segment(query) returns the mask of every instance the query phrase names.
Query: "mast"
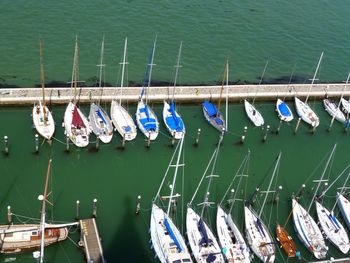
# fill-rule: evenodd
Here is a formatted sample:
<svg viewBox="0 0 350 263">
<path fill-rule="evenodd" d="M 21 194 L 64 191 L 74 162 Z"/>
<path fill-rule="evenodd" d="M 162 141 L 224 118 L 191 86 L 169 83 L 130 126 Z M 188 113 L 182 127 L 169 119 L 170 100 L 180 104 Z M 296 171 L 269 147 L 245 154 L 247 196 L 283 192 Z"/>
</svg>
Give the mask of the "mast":
<svg viewBox="0 0 350 263">
<path fill-rule="evenodd" d="M 124 84 L 124 79 L 125 65 L 127 64 L 126 59 L 127 43 L 127 36 L 125 39 L 124 47 L 123 62 L 119 63 L 122 64 L 122 68 L 121 85 L 121 90 L 119 102 L 119 105 L 121 105 L 122 95 Z"/>
<path fill-rule="evenodd" d="M 44 124 L 45 126 L 47 121 L 46 114 L 46 109 L 45 92 L 45 83 L 44 74 L 43 57 L 42 50 L 43 48 L 42 41 L 40 38 L 39 48 L 40 46 L 40 60 L 41 78 L 41 83 L 42 91 L 43 103 L 42 108 L 43 106 L 44 120 Z"/>
<path fill-rule="evenodd" d="M 228 60 L 227 58 L 226 66 L 227 70 L 226 71 L 226 103 L 225 116 L 226 124 L 225 122 L 226 130 L 227 132 L 228 130 L 228 85 L 229 71 L 229 67 Z"/>
<path fill-rule="evenodd" d="M 177 58 L 177 62 L 175 67 L 176 67 L 174 82 L 173 92 L 172 97 L 172 102 L 174 101 L 175 91 L 177 80 L 179 68 L 181 67 L 180 62 L 181 53 L 182 49 L 182 42 L 181 40 L 180 45 Z"/>
<path fill-rule="evenodd" d="M 227 72 L 228 60 L 227 60 L 225 65 L 223 77 L 222 86 L 220 91 L 220 95 L 218 103 L 218 108 L 216 117 L 220 116 L 219 115 L 220 110 L 221 106 L 222 95 L 224 87 L 225 79 L 226 77 L 227 79 Z"/>
<path fill-rule="evenodd" d="M 51 164 L 52 160 L 50 158 L 48 165 L 45 184 L 44 194 L 42 198 L 41 220 L 40 224 L 41 240 L 40 262 L 41 263 L 43 263 L 44 259 L 44 254 L 45 236 L 45 227 L 46 209 L 46 204 L 48 193 L 47 194 L 49 178 L 51 171 Z"/>
<path fill-rule="evenodd" d="M 157 38 L 157 35 L 156 35 L 153 46 L 152 51 L 151 59 L 151 63 L 148 65 L 150 68 L 149 73 L 148 84 L 146 94 L 146 104 L 147 104 L 149 88 L 150 88 L 152 72 L 153 66 L 156 64 L 153 64 L 154 60 L 155 51 Z"/>
<path fill-rule="evenodd" d="M 322 173 L 321 177 L 318 181 L 317 179 L 318 183 L 316 189 L 312 198 L 309 206 L 307 212 L 309 213 L 310 210 L 314 200 L 316 196 L 320 186 L 329 164 L 333 156 L 337 146 L 337 144 L 336 143 L 333 147 L 333 148 L 328 159 L 324 169 Z"/>
<path fill-rule="evenodd" d="M 260 218 L 265 204 L 267 199 L 268 194 L 270 191 L 270 187 L 271 189 L 272 182 L 276 173 L 277 169 L 279 165 L 280 160 L 282 153 L 280 152 L 277 159 L 271 179 L 269 183 L 268 189 L 267 189 L 264 200 L 259 213 L 259 218 Z"/>
<path fill-rule="evenodd" d="M 265 64 L 264 69 L 259 82 L 258 86 L 260 86 L 264 77 L 269 61 L 267 60 Z M 257 91 L 257 87 L 256 90 L 253 100 L 252 105 L 254 105 L 258 90 Z"/>
<path fill-rule="evenodd" d="M 104 68 L 105 64 L 103 64 L 104 46 L 104 40 L 105 36 L 103 34 L 103 39 L 101 44 L 100 59 L 100 64 L 96 66 L 100 67 L 99 68 L 99 80 L 100 96 L 98 102 L 99 106 L 100 104 L 100 103 L 103 91 L 102 86 L 102 76 L 103 66 Z"/>
<path fill-rule="evenodd" d="M 175 184 L 178 170 L 179 166 L 180 159 L 182 150 L 183 143 L 184 141 L 184 137 L 181 138 L 180 146 L 177 158 L 174 174 L 171 190 L 168 206 L 167 211 L 167 216 L 169 216 L 171 206 L 173 198 L 174 197 L 173 194 L 175 188 Z"/>
<path fill-rule="evenodd" d="M 310 86 L 308 92 L 305 102 L 305 104 L 307 103 L 311 89 L 314 83 L 319 67 L 323 57 L 324 52 L 322 50 L 322 52 L 319 59 L 314 75 Z"/>
<path fill-rule="evenodd" d="M 78 67 L 77 69 L 78 61 L 78 39 L 76 35 L 75 49 L 74 54 L 73 67 L 72 74 L 71 89 L 74 88 L 74 96 L 73 103 L 76 104 L 76 94 L 77 82 Z"/>
</svg>

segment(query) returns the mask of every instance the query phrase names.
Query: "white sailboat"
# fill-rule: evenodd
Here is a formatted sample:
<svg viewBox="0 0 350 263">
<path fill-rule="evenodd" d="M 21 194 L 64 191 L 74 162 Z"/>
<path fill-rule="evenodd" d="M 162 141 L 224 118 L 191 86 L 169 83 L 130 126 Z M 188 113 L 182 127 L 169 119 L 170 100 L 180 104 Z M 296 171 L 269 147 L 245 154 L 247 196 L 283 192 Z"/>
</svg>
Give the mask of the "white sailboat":
<svg viewBox="0 0 350 263">
<path fill-rule="evenodd" d="M 54 133 L 55 129 L 55 125 L 53 117 L 51 112 L 46 105 L 45 94 L 45 87 L 44 70 L 43 61 L 42 48 L 43 50 L 41 39 L 40 42 L 40 58 L 41 78 L 42 96 L 42 100 L 39 100 L 36 104 L 35 102 L 32 111 L 32 116 L 33 124 L 38 133 L 43 137 L 49 141 L 52 137 Z"/>
<path fill-rule="evenodd" d="M 51 160 L 49 160 L 48 168 L 46 176 L 44 195 L 40 195 L 38 199 L 42 201 L 41 217 L 40 224 L 22 224 L 0 225 L 0 253 L 10 254 L 15 253 L 21 253 L 34 250 L 40 248 L 39 260 L 42 263 L 44 259 L 44 247 L 55 243 L 67 239 L 68 235 L 68 231 L 67 227 L 70 226 L 77 225 L 77 223 L 57 224 L 50 224 L 46 223 L 46 205 L 48 194 L 47 190 L 48 188 L 48 182 L 51 170 Z"/>
<path fill-rule="evenodd" d="M 137 125 L 146 138 L 150 140 L 154 140 L 157 138 L 159 131 L 159 123 L 155 114 L 152 109 L 148 106 L 147 101 L 148 94 L 150 87 L 152 71 L 153 66 L 156 43 L 156 39 L 155 38 L 150 58 L 147 67 L 144 79 L 144 81 L 136 111 L 136 119 Z M 145 101 L 142 99 L 145 95 Z"/>
<path fill-rule="evenodd" d="M 211 229 L 204 220 L 205 207 L 212 203 L 208 201 L 209 195 L 209 191 L 212 179 L 218 176 L 213 174 L 213 172 L 218 154 L 223 135 L 221 134 L 218 146 L 215 150 L 211 158 L 192 198 L 187 208 L 186 223 L 187 235 L 188 239 L 193 255 L 198 263 L 214 263 L 225 262 L 219 245 Z M 209 178 L 209 181 L 206 193 L 204 198 L 204 202 L 199 205 L 203 206 L 200 216 L 192 207 L 192 203 L 197 193 L 204 178 Z M 212 164 L 211 174 L 207 176 L 207 172 L 211 164 Z"/>
<path fill-rule="evenodd" d="M 150 226 L 151 240 L 155 251 L 159 260 L 163 263 L 176 262 L 181 263 L 192 262 L 192 260 L 183 237 L 170 216 L 171 207 L 176 198 L 180 196 L 179 194 L 174 194 L 175 187 L 178 170 L 184 164 L 180 164 L 184 139 L 182 137 L 175 150 L 161 183 L 158 191 L 153 201 L 152 208 Z M 160 195 L 161 190 L 170 169 L 170 167 L 174 167 L 174 175 L 171 186 L 171 191 L 170 196 L 162 197 Z M 169 199 L 166 212 L 155 203 L 163 199 Z M 176 163 L 174 166 L 172 163 L 175 158 L 177 152 Z"/>
<path fill-rule="evenodd" d="M 220 90 L 220 95 L 217 107 L 214 103 L 206 100 L 202 105 L 202 108 L 205 119 L 215 128 L 219 131 L 222 132 L 226 132 L 227 130 L 227 121 L 228 115 L 227 117 L 228 98 L 227 94 L 228 86 L 228 59 L 225 64 L 224 74 L 222 84 L 222 86 Z M 221 106 L 222 97 L 224 88 L 225 78 L 226 80 L 226 123 L 223 116 L 223 115 L 220 110 Z"/>
<path fill-rule="evenodd" d="M 182 47 L 182 43 L 181 41 L 177 60 L 176 69 L 175 73 L 174 84 L 172 95 L 172 99 L 169 104 L 168 102 L 164 100 L 163 113 L 163 120 L 166 127 L 169 132 L 173 138 L 178 139 L 182 139 L 180 138 L 184 137 L 186 131 L 184 123 L 182 118 L 178 113 L 175 108 L 175 104 L 174 100 L 176 84 L 178 73 L 180 66 L 180 59 Z"/>
<path fill-rule="evenodd" d="M 217 233 L 222 252 L 228 262 L 250 263 L 250 256 L 249 249 L 239 229 L 233 219 L 231 211 L 236 200 L 236 195 L 240 186 L 242 178 L 247 175 L 244 174 L 244 170 L 246 170 L 249 162 L 250 153 L 248 152 L 236 174 L 230 184 L 222 200 L 218 206 L 217 211 L 216 223 Z M 232 194 L 230 201 L 230 208 L 227 213 L 223 208 L 222 204 L 228 193 L 230 189 Z M 236 191 L 230 188 L 238 177 L 238 181 Z"/>
<path fill-rule="evenodd" d="M 77 147 L 85 147 L 89 144 L 90 126 L 88 120 L 77 106 L 76 95 L 76 91 L 78 80 L 78 42 L 76 38 L 74 57 L 72 77 L 71 86 L 71 91 L 74 87 L 74 95 L 73 99 L 69 102 L 65 111 L 64 117 L 64 121 L 65 133 L 70 139 Z"/>
<path fill-rule="evenodd" d="M 268 189 L 267 189 L 264 200 L 261 207 L 259 214 L 258 215 L 247 201 L 244 207 L 245 221 L 246 234 L 248 242 L 255 255 L 264 263 L 273 263 L 276 257 L 275 244 L 270 233 L 268 229 L 264 223 L 261 219 L 262 212 L 266 203 L 267 197 L 270 192 L 271 187 L 278 168 L 281 157 L 281 152 L 277 158 L 273 173 L 269 183 Z"/>
<path fill-rule="evenodd" d="M 102 95 L 103 90 L 102 85 L 102 71 L 104 66 L 103 62 L 104 44 L 104 36 L 101 46 L 101 52 L 99 68 L 100 68 L 99 73 L 99 88 L 101 93 L 99 98 L 98 103 L 92 102 L 90 106 L 89 119 L 90 126 L 94 134 L 99 137 L 100 140 L 104 143 L 108 143 L 112 140 L 113 134 L 113 126 L 111 121 L 108 115 L 105 111 L 100 104 L 100 99 Z"/>
<path fill-rule="evenodd" d="M 112 121 L 116 129 L 123 139 L 124 137 L 126 141 L 130 141 L 135 139 L 137 135 L 137 131 L 136 126 L 131 116 L 128 112 L 122 105 L 122 96 L 124 85 L 124 77 L 125 67 L 127 63 L 126 61 L 127 47 L 127 38 L 125 38 L 124 50 L 122 66 L 122 71 L 120 92 L 120 96 L 119 101 L 113 99 L 111 103 L 111 108 L 110 112 Z"/>
<path fill-rule="evenodd" d="M 309 94 L 315 80 L 319 67 L 323 57 L 323 52 L 322 52 L 320 57 L 310 86 L 308 92 L 305 102 L 301 101 L 299 98 L 295 97 L 295 105 L 297 113 L 303 121 L 315 128 L 319 125 L 319 119 L 317 115 L 316 114 L 307 103 L 309 96 Z"/>
<path fill-rule="evenodd" d="M 339 106 L 341 105 L 338 105 L 333 101 L 330 99 L 324 99 L 323 102 L 325 109 L 332 118 L 332 119 L 336 119 L 338 121 L 342 123 L 344 123 L 346 122 L 346 118 L 344 114 L 341 110 Z"/>
</svg>

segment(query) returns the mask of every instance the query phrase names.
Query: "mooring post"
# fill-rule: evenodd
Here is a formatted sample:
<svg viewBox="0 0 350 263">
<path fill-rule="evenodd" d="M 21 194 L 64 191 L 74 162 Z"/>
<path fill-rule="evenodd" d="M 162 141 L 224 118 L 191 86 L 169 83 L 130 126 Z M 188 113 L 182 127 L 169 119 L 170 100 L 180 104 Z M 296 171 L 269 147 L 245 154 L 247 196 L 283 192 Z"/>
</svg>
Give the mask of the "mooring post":
<svg viewBox="0 0 350 263">
<path fill-rule="evenodd" d="M 122 149 L 126 148 L 125 147 L 125 136 L 127 135 L 123 134 L 122 143 Z"/>
<path fill-rule="evenodd" d="M 135 214 L 138 215 L 139 215 L 141 208 L 141 195 L 138 195 L 137 199 L 136 210 Z"/>
<path fill-rule="evenodd" d="M 327 130 L 329 131 L 327 132 L 330 132 L 335 118 L 334 116 L 331 120 L 330 125 Z"/>
<path fill-rule="evenodd" d="M 300 124 L 301 118 L 299 117 L 294 131 L 294 134 L 296 134 Z"/>
<path fill-rule="evenodd" d="M 74 219 L 79 220 L 80 218 L 80 202 L 78 199 L 76 202 L 76 218 Z"/>
<path fill-rule="evenodd" d="M 277 128 L 276 133 L 279 134 L 282 123 L 282 119 L 281 121 L 280 119 L 279 124 Z"/>
<path fill-rule="evenodd" d="M 274 203 L 278 203 L 279 199 L 279 197 L 280 193 L 283 188 L 281 185 L 277 188 L 275 196 Z"/>
<path fill-rule="evenodd" d="M 151 134 L 149 131 L 147 141 L 147 148 L 150 148 L 150 140 Z"/>
<path fill-rule="evenodd" d="M 66 138 L 66 152 L 69 152 L 69 136 L 67 133 Z"/>
<path fill-rule="evenodd" d="M 96 150 L 99 150 L 99 142 L 100 138 L 98 134 L 96 137 L 96 145 L 95 146 Z"/>
<path fill-rule="evenodd" d="M 201 130 L 202 129 L 198 128 L 197 133 L 197 135 L 195 141 L 195 145 L 198 146 L 199 145 L 199 141 Z"/>
<path fill-rule="evenodd" d="M 316 130 L 316 126 L 313 126 L 312 131 L 311 129 L 312 134 L 314 134 Z"/>
<path fill-rule="evenodd" d="M 97 216 L 97 199 L 95 199 L 97 198 L 93 199 L 93 214 L 92 212 L 93 216 L 94 217 L 96 218 Z"/>
<path fill-rule="evenodd" d="M 270 128 L 270 127 L 268 124 L 266 127 L 265 134 L 263 138 L 263 142 L 266 142 L 268 133 Z"/>
<path fill-rule="evenodd" d="M 175 142 L 175 132 L 173 132 L 171 140 L 171 146 L 174 146 Z"/>
<path fill-rule="evenodd" d="M 12 222 L 12 217 L 11 206 L 9 206 L 7 207 L 7 211 L 8 223 L 11 224 Z"/>
<path fill-rule="evenodd" d="M 4 138 L 4 153 L 8 155 L 9 153 L 8 140 L 8 136 L 5 135 Z"/>
<path fill-rule="evenodd" d="M 38 153 L 39 151 L 39 135 L 37 134 L 35 134 L 35 152 Z"/>
<path fill-rule="evenodd" d="M 247 126 L 245 126 L 243 130 L 243 135 L 241 137 L 241 143 L 243 144 L 245 140 L 247 131 Z"/>
</svg>

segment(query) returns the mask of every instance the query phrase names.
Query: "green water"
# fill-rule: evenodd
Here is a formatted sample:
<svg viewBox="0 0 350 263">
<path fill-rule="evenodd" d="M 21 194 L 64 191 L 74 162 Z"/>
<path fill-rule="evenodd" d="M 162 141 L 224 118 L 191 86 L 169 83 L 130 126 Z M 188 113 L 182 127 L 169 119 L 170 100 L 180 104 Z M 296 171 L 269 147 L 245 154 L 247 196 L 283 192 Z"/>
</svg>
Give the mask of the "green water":
<svg viewBox="0 0 350 263">
<path fill-rule="evenodd" d="M 349 70 L 350 40 L 348 13 L 350 5 L 347 1 L 316 0 L 306 1 L 258 1 L 254 0 L 244 1 L 131 1 L 83 1 L 3 0 L 0 5 L 1 22 L 0 61 L 0 84 L 27 87 L 40 83 L 38 42 L 40 37 L 44 40 L 44 58 L 47 82 L 60 81 L 55 85 L 62 85 L 71 79 L 75 35 L 79 36 L 80 50 L 80 79 L 86 81 L 86 85 L 94 85 L 99 59 L 99 51 L 103 33 L 106 37 L 105 56 L 106 72 L 105 81 L 113 85 L 118 83 L 118 72 L 123 50 L 123 43 L 125 36 L 129 38 L 128 61 L 130 62 L 128 80 L 141 84 L 151 46 L 156 33 L 158 38 L 155 60 L 156 65 L 153 75 L 153 81 L 171 81 L 179 42 L 183 40 L 182 67 L 179 84 L 211 84 L 221 79 L 224 60 L 228 57 L 231 63 L 230 80 L 234 82 L 257 82 L 267 60 L 269 64 L 265 77 L 266 82 L 288 82 L 290 76 L 294 71 L 295 81 L 303 82 L 312 75 L 313 69 L 322 50 L 326 52 L 320 72 L 319 81 L 344 81 Z"/>
<path fill-rule="evenodd" d="M 53 158 L 52 173 L 52 185 L 54 206 L 49 208 L 49 217 L 59 221 L 72 221 L 75 216 L 75 202 L 80 199 L 81 207 L 81 217 L 91 217 L 93 199 L 98 198 L 97 220 L 107 262 L 153 262 L 154 251 L 150 250 L 148 241 L 150 237 L 148 233 L 151 201 L 157 190 L 174 148 L 170 147 L 170 141 L 163 124 L 158 139 L 147 150 L 145 141 L 139 133 L 135 141 L 127 144 L 123 152 L 118 147 L 122 144 L 117 134 L 110 145 L 101 145 L 98 152 L 93 151 L 95 144 L 91 143 L 88 148 L 79 149 L 71 145 L 69 154 L 65 152 L 66 145 L 57 140 L 64 141 L 63 128 L 59 125 L 64 112 L 64 107 L 54 107 L 53 112 L 57 123 L 54 143 L 50 146 L 46 143 L 41 144 L 39 154 L 34 154 L 34 137 L 35 131 L 31 129 L 30 106 L 21 108 L 1 108 L 0 115 L 3 124 L 0 128 L 0 135 L 9 135 L 9 156 L 1 155 L 2 181 L 0 195 L 0 219 L 3 224 L 7 222 L 6 206 L 11 205 L 13 213 L 38 218 L 41 205 L 37 197 L 43 190 L 48 158 Z M 349 136 L 339 123 L 334 123 L 331 133 L 327 131 L 330 119 L 320 103 L 310 102 L 320 116 L 321 123 L 315 134 L 311 133 L 309 127 L 302 123 L 294 136 L 295 121 L 290 124 L 283 124 L 278 136 L 275 132 L 279 123 L 272 104 L 268 103 L 257 104 L 267 122 L 271 127 L 266 143 L 261 142 L 265 132 L 259 128 L 254 128 L 246 118 L 242 104 L 231 104 L 229 110 L 229 133 L 225 135 L 217 165 L 217 173 L 221 177 L 214 181 L 210 192 L 212 201 L 220 201 L 224 192 L 240 163 L 250 148 L 251 160 L 246 194 L 248 198 L 261 182 L 261 189 L 266 189 L 275 159 L 282 150 L 282 158 L 277 181 L 273 183 L 274 190 L 279 185 L 283 186 L 279 205 L 273 206 L 269 203 L 263 211 L 267 223 L 272 206 L 272 216 L 269 225 L 273 234 L 276 220 L 284 223 L 291 209 L 290 197 L 310 177 L 302 203 L 305 207 L 310 202 L 312 185 L 311 180 L 320 176 L 323 168 L 322 161 L 336 141 L 338 145 L 330 176 L 334 178 L 348 163 Z M 209 160 L 218 140 L 218 132 L 206 123 L 199 105 L 185 106 L 178 105 L 187 126 L 187 134 L 185 144 L 185 191 L 179 201 L 177 223 L 181 226 L 181 203 L 189 201 Z M 84 262 L 83 254 L 70 240 L 46 248 L 46 262 Z M 312 258 L 296 237 L 290 220 L 287 226 L 304 258 L 308 260 Z M 16 256 L 0 256 L 0 263 L 13 257 L 18 262 L 34 262 L 30 253 Z M 238 204 L 233 213 L 238 222 L 242 223 L 243 208 Z M 335 190 L 331 189 L 324 202 L 330 207 L 334 201 Z M 135 215 L 137 195 L 142 195 L 140 216 Z M 247 138 L 243 145 L 239 143 L 244 125 L 248 127 Z M 193 146 L 198 127 L 202 130 L 198 147 Z M 201 202 L 206 186 L 204 184 L 193 204 Z M 329 243 L 330 256 L 339 257 L 339 252 Z M 216 211 L 214 207 L 209 209 L 213 228 L 215 223 L 214 217 Z M 160 105 L 153 105 L 159 117 L 162 109 Z M 278 262 L 283 262 L 287 259 L 278 252 Z M 78 233 L 72 233 L 71 237 L 75 241 L 79 240 Z M 15 121 L 16 125 L 4 125 Z M 131 107 L 129 111 L 134 112 L 135 108 Z M 167 188 L 162 194 L 168 194 Z M 335 185 L 340 186 L 344 180 Z M 171 178 L 165 184 L 170 184 Z M 263 197 L 259 196 L 260 203 Z M 314 176 L 309 177 L 315 171 Z"/>
</svg>

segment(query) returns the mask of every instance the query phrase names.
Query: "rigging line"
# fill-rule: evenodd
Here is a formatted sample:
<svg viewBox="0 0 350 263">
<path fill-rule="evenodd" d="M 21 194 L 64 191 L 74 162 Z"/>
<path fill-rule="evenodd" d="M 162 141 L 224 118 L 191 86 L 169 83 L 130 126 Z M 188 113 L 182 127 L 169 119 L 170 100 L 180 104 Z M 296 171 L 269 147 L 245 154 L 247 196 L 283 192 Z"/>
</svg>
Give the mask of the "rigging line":
<svg viewBox="0 0 350 263">
<path fill-rule="evenodd" d="M 254 105 L 258 90 L 258 88 L 261 84 L 265 73 L 267 68 L 268 64 L 269 61 L 267 60 L 265 64 L 264 69 L 259 82 L 258 87 L 255 88 L 256 91 L 253 99 L 252 105 Z"/>
<path fill-rule="evenodd" d="M 295 70 L 296 66 L 296 62 L 293 67 L 292 72 L 290 76 L 287 88 L 288 88 L 288 93 L 290 90 L 290 88 L 289 88 L 293 77 L 294 75 Z M 286 94 L 287 94 L 286 92 L 284 97 L 283 96 L 283 101 L 285 101 L 287 95 Z"/>
<path fill-rule="evenodd" d="M 212 181 L 213 176 L 216 163 L 220 148 L 223 137 L 223 131 L 220 135 L 219 140 L 217 147 L 217 149 L 215 153 L 215 156 L 213 162 L 210 176 L 206 192 L 204 198 L 204 204 L 202 208 L 201 217 L 203 217 L 204 211 L 206 206 L 205 201 L 206 203 L 208 198 L 209 192 L 209 191 Z"/>
<path fill-rule="evenodd" d="M 122 64 L 121 80 L 120 89 L 120 96 L 119 103 L 121 106 L 123 92 L 124 84 L 124 77 L 126 65 L 129 63 L 127 61 L 126 63 L 127 55 L 127 37 L 125 38 L 124 47 L 123 58 L 123 62 L 119 64 Z"/>
<path fill-rule="evenodd" d="M 323 57 L 324 52 L 322 51 L 321 55 L 318 62 L 314 75 L 310 86 L 309 87 L 307 96 L 304 103 L 306 104 L 308 100 L 311 89 L 313 85 L 318 71 Z"/>
<path fill-rule="evenodd" d="M 149 66 L 150 66 L 149 73 L 148 83 L 146 93 L 146 105 L 148 101 L 148 97 L 151 84 L 151 80 L 153 67 L 155 65 L 154 62 L 155 51 L 156 47 L 157 36 L 156 34 L 152 50 L 151 63 Z"/>
</svg>

